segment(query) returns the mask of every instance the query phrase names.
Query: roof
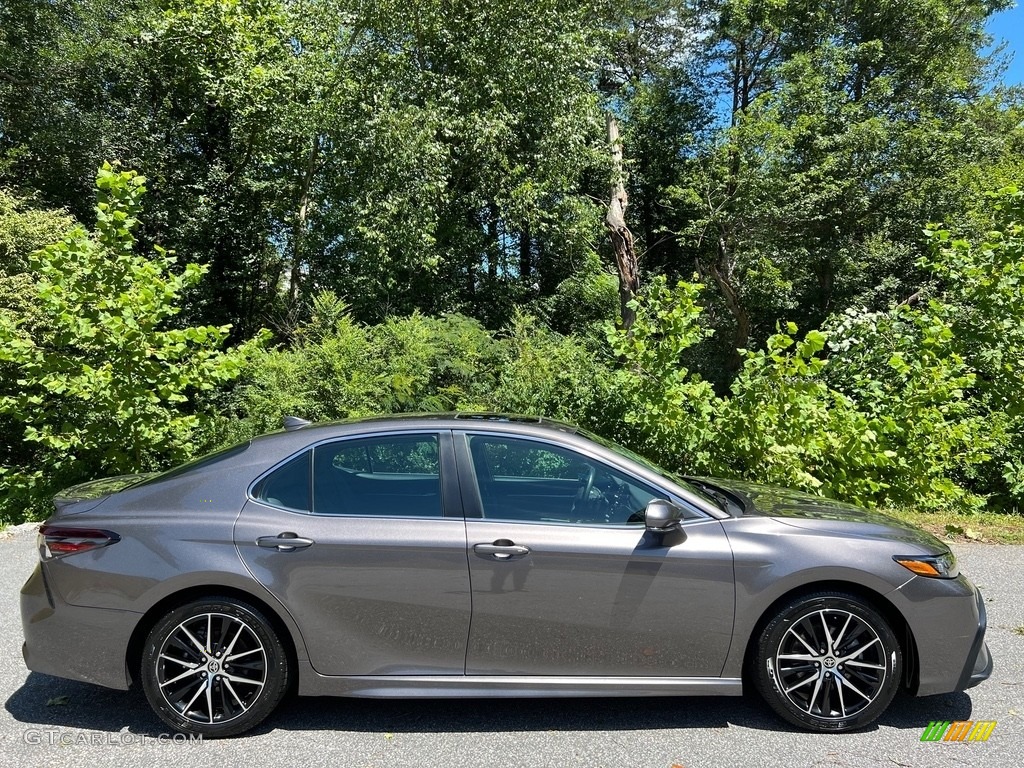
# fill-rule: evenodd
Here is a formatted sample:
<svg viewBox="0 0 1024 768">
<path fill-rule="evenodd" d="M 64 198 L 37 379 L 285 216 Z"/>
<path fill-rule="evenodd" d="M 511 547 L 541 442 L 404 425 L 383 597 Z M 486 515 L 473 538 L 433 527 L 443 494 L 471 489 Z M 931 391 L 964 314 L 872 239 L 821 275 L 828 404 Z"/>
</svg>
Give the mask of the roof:
<svg viewBox="0 0 1024 768">
<path fill-rule="evenodd" d="M 286 416 L 284 420 L 285 430 L 290 431 L 298 429 L 328 427 L 358 424 L 395 422 L 407 426 L 412 422 L 420 421 L 436 426 L 460 426 L 459 422 L 473 421 L 482 422 L 532 425 L 551 428 L 575 434 L 579 430 L 574 425 L 540 416 L 489 412 L 475 412 L 464 411 L 456 412 L 402 413 L 354 418 L 329 422 L 312 423 L 295 416 Z"/>
</svg>

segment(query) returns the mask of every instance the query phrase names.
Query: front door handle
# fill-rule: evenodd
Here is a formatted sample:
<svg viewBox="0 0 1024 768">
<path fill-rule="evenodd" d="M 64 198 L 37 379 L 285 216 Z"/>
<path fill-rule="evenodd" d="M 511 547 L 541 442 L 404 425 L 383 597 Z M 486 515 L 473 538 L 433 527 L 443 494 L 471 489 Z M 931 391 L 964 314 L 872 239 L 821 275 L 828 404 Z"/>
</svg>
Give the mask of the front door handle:
<svg viewBox="0 0 1024 768">
<path fill-rule="evenodd" d="M 499 539 L 490 544 L 486 543 L 481 543 L 474 545 L 473 549 L 475 553 L 483 557 L 487 557 L 499 560 L 506 560 L 518 557 L 522 557 L 530 553 L 529 547 L 514 544 L 511 540 Z"/>
<path fill-rule="evenodd" d="M 288 552 L 311 546 L 315 542 L 311 539 L 300 537 L 295 532 L 283 532 L 276 536 L 266 536 L 258 538 L 256 542 L 259 547 L 275 549 L 282 552 Z"/>
</svg>

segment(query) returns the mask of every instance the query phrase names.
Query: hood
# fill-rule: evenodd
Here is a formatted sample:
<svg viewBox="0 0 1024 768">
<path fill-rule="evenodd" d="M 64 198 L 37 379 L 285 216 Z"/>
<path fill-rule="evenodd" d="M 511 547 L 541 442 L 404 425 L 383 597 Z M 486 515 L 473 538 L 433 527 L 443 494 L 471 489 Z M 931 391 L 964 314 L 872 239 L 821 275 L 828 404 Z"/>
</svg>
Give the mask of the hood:
<svg viewBox="0 0 1024 768">
<path fill-rule="evenodd" d="M 156 473 L 138 473 L 110 477 L 86 482 L 72 486 L 61 491 L 54 497 L 53 501 L 58 514 L 76 514 L 93 508 L 109 496 L 144 480 L 153 477 Z"/>
<path fill-rule="evenodd" d="M 931 534 L 880 512 L 794 490 L 736 480 L 724 480 L 716 478 L 693 478 L 698 485 L 704 483 L 715 486 L 738 497 L 743 503 L 745 516 L 759 516 L 770 517 L 793 527 L 840 532 L 844 535 L 858 535 L 876 538 L 883 537 L 914 543 L 936 552 L 948 550 L 948 546 Z"/>
</svg>

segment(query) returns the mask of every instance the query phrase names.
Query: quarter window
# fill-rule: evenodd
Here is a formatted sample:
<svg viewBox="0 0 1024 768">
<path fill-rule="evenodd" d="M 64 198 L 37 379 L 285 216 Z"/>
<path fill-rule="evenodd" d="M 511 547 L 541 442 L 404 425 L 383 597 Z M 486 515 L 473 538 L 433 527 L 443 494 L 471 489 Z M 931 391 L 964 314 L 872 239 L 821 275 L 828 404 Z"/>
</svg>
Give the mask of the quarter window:
<svg viewBox="0 0 1024 768">
<path fill-rule="evenodd" d="M 310 451 L 306 451 L 274 471 L 260 482 L 254 494 L 256 498 L 271 506 L 306 512 L 310 511 Z"/>
</svg>

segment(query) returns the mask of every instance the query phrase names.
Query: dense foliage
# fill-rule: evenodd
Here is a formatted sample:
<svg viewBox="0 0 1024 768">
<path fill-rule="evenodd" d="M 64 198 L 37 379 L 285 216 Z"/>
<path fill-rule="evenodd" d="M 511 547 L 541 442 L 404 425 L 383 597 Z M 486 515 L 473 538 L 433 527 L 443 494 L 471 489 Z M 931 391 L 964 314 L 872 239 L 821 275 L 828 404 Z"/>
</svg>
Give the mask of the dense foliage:
<svg viewBox="0 0 1024 768">
<path fill-rule="evenodd" d="M 474 408 L 539 412 L 576 421 L 685 472 L 731 474 L 865 503 L 898 503 L 930 508 L 1019 510 L 1024 494 L 1024 417 L 1018 373 L 1024 368 L 1024 202 L 1024 112 L 1018 92 L 998 86 L 983 24 L 1006 0 L 818 0 L 434 1 L 400 5 L 387 0 L 6 0 L 0 14 L 0 519 L 40 513 L 52 489 L 93 475 L 144 469 L 279 425 L 285 412 L 322 420 L 377 412 Z M 639 291 L 625 281 L 623 253 L 639 264 Z M 613 198 L 625 219 L 612 226 Z"/>
<path fill-rule="evenodd" d="M 173 258 L 160 248 L 151 258 L 134 254 L 137 206 L 145 190 L 143 177 L 104 166 L 97 175 L 96 230 L 73 227 L 63 240 L 34 253 L 31 266 L 36 275 L 35 297 L 40 323 L 24 323 L 25 316 L 9 311 L 0 312 L 0 362 L 9 364 L 16 387 L 0 394 L 0 414 L 22 425 L 22 454 L 17 466 L 0 467 L 0 481 L 12 496 L 6 503 L 33 507 L 36 499 L 60 483 L 96 472 L 122 473 L 141 470 L 156 459 L 181 458 L 198 418 L 183 409 L 189 391 L 204 391 L 237 375 L 238 361 L 220 350 L 229 329 L 207 326 L 166 329 L 166 321 L 177 313 L 182 291 L 199 280 L 205 270 L 191 263 L 179 274 L 172 273 Z"/>
</svg>

